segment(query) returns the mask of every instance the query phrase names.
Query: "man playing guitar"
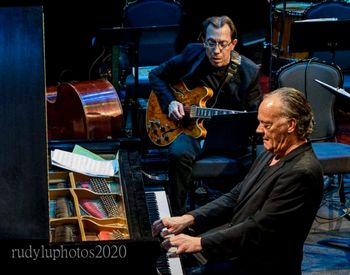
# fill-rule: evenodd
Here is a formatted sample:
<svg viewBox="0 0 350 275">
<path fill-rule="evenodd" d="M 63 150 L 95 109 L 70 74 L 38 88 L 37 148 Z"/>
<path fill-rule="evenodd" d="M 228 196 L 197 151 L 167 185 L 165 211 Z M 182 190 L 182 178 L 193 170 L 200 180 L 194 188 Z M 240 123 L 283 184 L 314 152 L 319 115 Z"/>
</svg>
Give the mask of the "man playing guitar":
<svg viewBox="0 0 350 275">
<path fill-rule="evenodd" d="M 228 16 L 215 16 L 206 19 L 202 24 L 201 38 L 204 43 L 191 43 L 179 54 L 155 68 L 149 74 L 149 78 L 153 91 L 157 98 L 161 111 L 173 121 L 183 121 L 186 117 L 186 107 L 176 94 L 174 88 L 179 82 L 185 84 L 186 90 L 190 92 L 200 86 L 208 88 L 213 91 L 213 95 L 206 101 L 206 107 L 240 111 L 256 111 L 261 100 L 261 92 L 259 84 L 259 67 L 252 60 L 238 54 L 234 49 L 237 43 L 237 33 L 235 25 Z M 191 176 L 193 163 L 201 150 L 200 138 L 184 133 L 178 135 L 174 141 L 169 145 L 169 194 L 171 206 L 174 215 L 181 215 L 187 211 L 186 206 L 187 193 L 190 189 L 192 184 Z"/>
</svg>

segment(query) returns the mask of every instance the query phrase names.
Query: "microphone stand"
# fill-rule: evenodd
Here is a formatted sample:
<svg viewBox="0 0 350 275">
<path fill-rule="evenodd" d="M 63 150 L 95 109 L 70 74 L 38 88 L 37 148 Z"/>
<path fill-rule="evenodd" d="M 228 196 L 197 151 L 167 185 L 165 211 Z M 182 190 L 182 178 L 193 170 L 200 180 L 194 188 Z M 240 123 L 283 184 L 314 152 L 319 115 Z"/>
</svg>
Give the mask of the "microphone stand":
<svg viewBox="0 0 350 275">
<path fill-rule="evenodd" d="M 273 64 L 273 55 L 272 57 L 273 51 L 272 39 L 273 35 L 273 13 L 276 7 L 275 2 L 274 0 L 268 0 L 269 4 L 269 45 L 269 52 L 270 50 L 269 57 L 269 77 L 270 85 L 269 83 L 270 89 L 270 91 L 273 85 L 273 78 L 272 74 Z"/>
<path fill-rule="evenodd" d="M 278 38 L 277 53 L 277 59 L 279 59 L 281 51 L 284 50 L 288 50 L 286 49 L 282 49 L 282 44 L 284 33 L 285 20 L 286 10 L 286 0 L 283 0 L 283 7 L 281 20 L 280 25 L 279 34 L 280 34 Z"/>
<path fill-rule="evenodd" d="M 270 19 L 269 17 L 270 22 L 269 26 L 270 34 L 269 38 L 270 40 L 270 47 L 271 51 L 270 58 L 270 86 L 274 89 L 276 71 L 278 70 L 278 66 L 280 58 L 280 55 L 283 49 L 282 48 L 282 44 L 284 33 L 285 20 L 286 10 L 287 1 L 283 0 L 280 23 L 278 27 L 279 29 L 277 45 L 272 45 L 273 31 L 274 12 L 277 10 L 275 0 L 268 0 L 270 5 L 269 7 L 270 11 Z M 273 62 L 273 52 L 274 48 L 276 51 L 275 62 Z"/>
<path fill-rule="evenodd" d="M 264 44 L 265 53 L 267 50 L 268 54 L 268 70 L 269 84 L 270 90 L 273 89 L 273 74 L 272 72 L 274 71 L 273 64 L 273 51 L 274 45 L 272 44 L 273 38 L 273 28 L 274 12 L 276 8 L 275 0 L 267 0 L 269 4 L 269 8 L 268 28 L 268 32 L 266 36 L 267 40 Z"/>
</svg>

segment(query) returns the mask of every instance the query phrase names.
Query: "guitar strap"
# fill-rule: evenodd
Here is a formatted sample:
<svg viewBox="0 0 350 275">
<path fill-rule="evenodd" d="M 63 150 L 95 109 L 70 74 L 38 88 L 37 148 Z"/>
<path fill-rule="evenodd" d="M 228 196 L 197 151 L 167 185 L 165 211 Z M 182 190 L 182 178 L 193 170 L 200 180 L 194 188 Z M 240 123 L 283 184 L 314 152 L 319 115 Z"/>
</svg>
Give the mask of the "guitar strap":
<svg viewBox="0 0 350 275">
<path fill-rule="evenodd" d="M 228 66 L 228 71 L 225 80 L 223 84 L 228 83 L 231 78 L 236 74 L 239 66 L 240 66 L 241 62 L 241 57 L 238 52 L 234 51 L 232 51 L 231 54 L 231 60 L 229 68 Z"/>
<path fill-rule="evenodd" d="M 225 79 L 222 82 L 219 87 L 215 100 L 214 104 L 212 104 L 212 108 L 215 106 L 220 93 L 221 93 L 223 86 L 231 80 L 234 75 L 236 75 L 239 65 L 240 67 L 241 61 L 241 57 L 238 52 L 234 51 L 232 51 L 231 54 L 231 61 L 228 67 Z"/>
</svg>

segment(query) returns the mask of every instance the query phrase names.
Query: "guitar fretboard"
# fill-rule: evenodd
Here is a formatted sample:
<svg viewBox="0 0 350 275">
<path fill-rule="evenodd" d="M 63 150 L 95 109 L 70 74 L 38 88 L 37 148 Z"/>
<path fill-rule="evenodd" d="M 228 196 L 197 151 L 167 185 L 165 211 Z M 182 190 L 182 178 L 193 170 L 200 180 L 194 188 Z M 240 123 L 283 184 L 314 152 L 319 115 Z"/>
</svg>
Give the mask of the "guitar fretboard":
<svg viewBox="0 0 350 275">
<path fill-rule="evenodd" d="M 212 116 L 219 115 L 225 115 L 238 113 L 242 113 L 243 111 L 230 110 L 224 109 L 205 108 L 200 107 L 192 106 L 190 112 L 190 117 L 193 118 L 211 118 Z"/>
</svg>

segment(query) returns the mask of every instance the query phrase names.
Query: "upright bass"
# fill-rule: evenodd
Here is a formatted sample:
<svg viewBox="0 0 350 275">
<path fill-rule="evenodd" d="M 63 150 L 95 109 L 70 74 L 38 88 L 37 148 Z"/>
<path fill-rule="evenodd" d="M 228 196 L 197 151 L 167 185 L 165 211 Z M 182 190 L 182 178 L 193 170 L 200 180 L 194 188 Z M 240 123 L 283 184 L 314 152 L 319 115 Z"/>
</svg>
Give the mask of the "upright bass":
<svg viewBox="0 0 350 275">
<path fill-rule="evenodd" d="M 68 83 L 63 83 L 55 87 L 47 87 L 47 94 L 48 135 L 48 139 L 106 139 L 115 138 L 121 135 L 123 124 L 123 109 L 117 93 L 112 84 L 103 78 L 98 80 Z"/>
</svg>

